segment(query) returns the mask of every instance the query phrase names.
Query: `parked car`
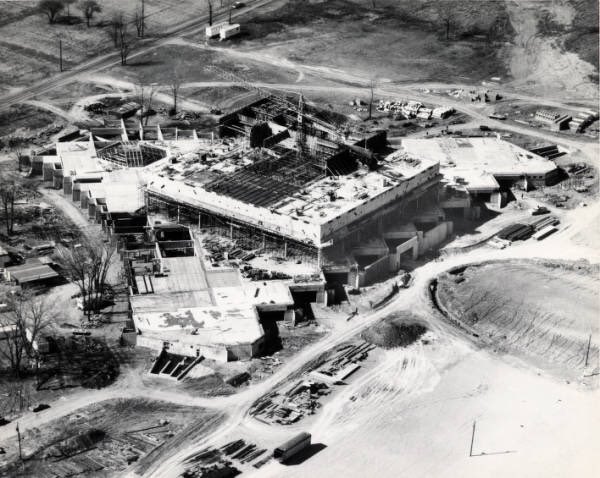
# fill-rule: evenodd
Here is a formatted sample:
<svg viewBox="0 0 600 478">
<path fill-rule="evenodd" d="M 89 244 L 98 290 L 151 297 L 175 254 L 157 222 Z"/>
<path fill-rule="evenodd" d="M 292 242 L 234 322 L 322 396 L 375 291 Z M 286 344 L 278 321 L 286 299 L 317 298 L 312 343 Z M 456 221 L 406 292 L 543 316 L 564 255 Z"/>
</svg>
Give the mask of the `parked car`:
<svg viewBox="0 0 600 478">
<path fill-rule="evenodd" d="M 236 2 L 232 5 L 233 10 L 234 9 L 239 9 L 244 7 L 247 5 L 243 2 L 238 2 L 240 1 Z"/>
</svg>

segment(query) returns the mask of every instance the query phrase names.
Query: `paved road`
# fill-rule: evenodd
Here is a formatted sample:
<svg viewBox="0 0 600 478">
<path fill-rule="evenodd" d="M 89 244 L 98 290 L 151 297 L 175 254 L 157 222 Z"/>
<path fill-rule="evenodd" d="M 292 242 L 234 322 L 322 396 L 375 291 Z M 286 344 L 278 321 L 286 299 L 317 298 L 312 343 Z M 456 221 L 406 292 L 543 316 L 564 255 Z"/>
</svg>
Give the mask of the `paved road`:
<svg viewBox="0 0 600 478">
<path fill-rule="evenodd" d="M 53 90 L 61 86 L 65 86 L 75 80 L 81 75 L 96 72 L 103 69 L 120 64 L 120 54 L 115 51 L 94 58 L 78 65 L 73 69 L 56 75 L 36 83 L 17 92 L 0 97 L 0 110 L 6 109 L 12 105 L 30 100 L 39 95 Z M 180 24 L 164 33 L 161 37 L 141 40 L 134 52 L 129 55 L 128 61 L 169 43 L 174 38 L 196 33 L 203 33 L 208 20 L 208 14 L 197 16 L 192 20 Z M 254 10 L 267 6 L 276 0 L 249 0 L 245 8 L 236 11 L 231 15 L 234 19 Z M 228 17 L 227 9 L 224 9 L 213 16 L 214 22 L 225 21 Z"/>
</svg>

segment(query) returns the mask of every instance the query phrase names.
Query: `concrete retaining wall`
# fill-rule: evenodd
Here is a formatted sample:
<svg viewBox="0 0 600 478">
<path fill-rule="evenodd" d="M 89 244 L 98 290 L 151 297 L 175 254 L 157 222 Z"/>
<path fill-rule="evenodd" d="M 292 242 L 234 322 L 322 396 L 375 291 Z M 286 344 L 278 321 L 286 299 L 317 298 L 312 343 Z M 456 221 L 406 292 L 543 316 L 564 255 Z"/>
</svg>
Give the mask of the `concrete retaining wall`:
<svg viewBox="0 0 600 478">
<path fill-rule="evenodd" d="M 360 287 L 377 281 L 382 280 L 389 274 L 390 270 L 390 262 L 389 255 L 385 255 L 368 266 L 363 271 L 359 273 L 360 281 Z"/>
<path fill-rule="evenodd" d="M 452 234 L 453 230 L 453 224 L 450 220 L 439 224 L 435 227 L 423 233 L 419 232 L 419 254 L 423 254 L 438 247 L 442 242 Z"/>
</svg>

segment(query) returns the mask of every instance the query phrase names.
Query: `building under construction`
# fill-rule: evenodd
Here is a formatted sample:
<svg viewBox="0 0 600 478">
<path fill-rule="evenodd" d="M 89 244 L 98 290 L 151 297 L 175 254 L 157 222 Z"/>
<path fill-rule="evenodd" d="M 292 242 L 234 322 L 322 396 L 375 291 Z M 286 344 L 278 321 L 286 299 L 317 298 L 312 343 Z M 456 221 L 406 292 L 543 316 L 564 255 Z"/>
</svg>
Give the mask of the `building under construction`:
<svg viewBox="0 0 600 478">
<path fill-rule="evenodd" d="M 306 108 L 301 99 L 298 104 L 278 98 L 263 98 L 220 119 L 221 135 L 243 135 L 252 148 L 236 167 L 212 168 L 202 178 L 180 182 L 157 175 L 147 182 L 146 197 L 150 212 L 160 211 L 202 227 L 217 227 L 232 238 L 247 242 L 250 247 L 276 250 L 280 256 L 301 256 L 305 259 L 311 258 L 320 266 L 341 259 L 353 249 L 402 219 L 408 219 L 437 201 L 437 186 L 441 178 L 438 162 L 422 160 L 403 154 L 376 155 L 372 152 L 385 143 L 385 135 L 377 133 L 367 137 L 353 137 Z"/>
</svg>

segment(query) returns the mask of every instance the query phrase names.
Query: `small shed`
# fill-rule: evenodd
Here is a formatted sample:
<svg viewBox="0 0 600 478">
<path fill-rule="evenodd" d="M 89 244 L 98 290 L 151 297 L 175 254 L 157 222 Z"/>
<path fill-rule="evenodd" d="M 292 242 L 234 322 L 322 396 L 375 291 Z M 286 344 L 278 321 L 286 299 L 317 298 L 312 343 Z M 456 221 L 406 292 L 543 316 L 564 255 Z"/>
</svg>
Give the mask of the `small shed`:
<svg viewBox="0 0 600 478">
<path fill-rule="evenodd" d="M 46 264 L 42 263 L 39 259 L 35 258 L 28 261 L 24 264 L 6 268 L 5 271 L 5 279 L 8 281 L 13 281 L 17 284 L 22 286 L 43 283 L 48 283 L 56 281 L 61 277 L 53 268 Z"/>
</svg>

